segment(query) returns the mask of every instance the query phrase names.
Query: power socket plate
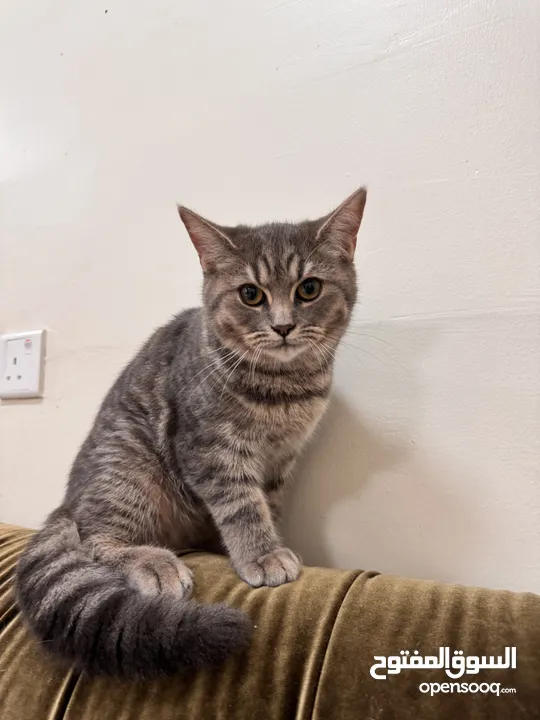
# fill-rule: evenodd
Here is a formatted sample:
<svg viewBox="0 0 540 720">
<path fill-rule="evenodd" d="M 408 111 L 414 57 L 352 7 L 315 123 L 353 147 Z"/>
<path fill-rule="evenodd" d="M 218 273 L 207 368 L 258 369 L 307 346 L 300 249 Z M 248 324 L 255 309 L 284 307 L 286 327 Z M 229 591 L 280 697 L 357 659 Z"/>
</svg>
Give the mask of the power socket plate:
<svg viewBox="0 0 540 720">
<path fill-rule="evenodd" d="M 0 398 L 6 399 L 31 398 L 41 397 L 43 393 L 43 371 L 45 351 L 45 329 L 19 333 L 7 334 L 0 336 Z"/>
</svg>

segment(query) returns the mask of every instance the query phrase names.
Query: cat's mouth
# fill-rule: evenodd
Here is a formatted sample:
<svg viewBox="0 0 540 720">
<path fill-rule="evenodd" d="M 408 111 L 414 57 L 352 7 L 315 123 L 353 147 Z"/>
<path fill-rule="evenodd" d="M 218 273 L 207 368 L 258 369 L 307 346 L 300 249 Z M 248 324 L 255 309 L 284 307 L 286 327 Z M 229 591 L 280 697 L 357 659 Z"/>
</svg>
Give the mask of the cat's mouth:
<svg viewBox="0 0 540 720">
<path fill-rule="evenodd" d="M 284 338 L 281 342 L 266 348 L 266 352 L 274 358 L 287 362 L 293 359 L 302 353 L 305 348 L 303 343 Z"/>
</svg>

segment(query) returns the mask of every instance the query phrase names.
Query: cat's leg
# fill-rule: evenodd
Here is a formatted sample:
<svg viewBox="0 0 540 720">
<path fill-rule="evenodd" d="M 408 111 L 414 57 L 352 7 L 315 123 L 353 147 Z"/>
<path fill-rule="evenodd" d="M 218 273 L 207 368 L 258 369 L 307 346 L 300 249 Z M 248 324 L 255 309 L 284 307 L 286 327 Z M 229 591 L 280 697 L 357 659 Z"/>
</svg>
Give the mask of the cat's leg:
<svg viewBox="0 0 540 720">
<path fill-rule="evenodd" d="M 285 479 L 281 476 L 273 477 L 266 482 L 264 488 L 270 510 L 275 527 L 280 527 L 283 511 L 283 507 L 285 491 Z"/>
<path fill-rule="evenodd" d="M 292 472 L 296 461 L 296 456 L 289 456 L 278 463 L 278 465 L 265 481 L 264 489 L 275 526 L 279 528 L 282 518 L 285 490 L 292 476 Z"/>
<path fill-rule="evenodd" d="M 189 595 L 193 585 L 191 571 L 169 548 L 183 546 L 174 541 L 187 529 L 188 517 L 176 508 L 173 497 L 166 487 L 162 469 L 152 452 L 148 451 L 129 426 L 120 433 L 118 429 L 100 438 L 100 450 L 83 448 L 74 466 L 73 472 L 84 490 L 73 500 L 71 510 L 80 532 L 82 542 L 97 562 L 112 566 L 123 574 L 127 581 L 145 593 L 168 592 L 181 597 Z"/>
<path fill-rule="evenodd" d="M 185 563 L 171 551 L 165 548 L 143 545 L 132 545 L 121 542 L 111 536 L 101 535 L 88 538 L 85 544 L 90 547 L 95 560 L 113 567 L 122 573 L 130 584 L 136 587 L 144 594 L 171 593 L 179 597 L 188 597 L 191 593 L 193 585 L 192 573 Z"/>
<path fill-rule="evenodd" d="M 219 469 L 214 464 L 212 473 L 202 477 L 192 478 L 193 486 L 206 505 L 221 535 L 234 568 L 243 580 L 254 587 L 265 586 L 276 586 L 295 580 L 301 571 L 301 564 L 298 557 L 289 549 L 285 547 L 276 530 L 271 510 L 264 492 L 254 479 L 248 476 L 232 477 L 228 475 L 225 468 Z"/>
</svg>

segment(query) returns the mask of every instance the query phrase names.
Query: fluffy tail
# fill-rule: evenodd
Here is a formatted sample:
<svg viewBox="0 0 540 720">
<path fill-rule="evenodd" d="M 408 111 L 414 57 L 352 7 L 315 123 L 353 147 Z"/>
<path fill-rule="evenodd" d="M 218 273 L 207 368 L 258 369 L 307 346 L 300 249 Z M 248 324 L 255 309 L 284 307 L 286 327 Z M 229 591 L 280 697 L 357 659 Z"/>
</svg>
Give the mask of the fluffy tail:
<svg viewBox="0 0 540 720">
<path fill-rule="evenodd" d="M 89 673 L 129 678 L 144 678 L 172 674 L 181 667 L 195 668 L 218 664 L 237 649 L 246 645 L 250 635 L 250 625 L 246 616 L 241 612 L 222 605 L 205 605 L 189 600 L 178 600 L 169 595 L 145 596 L 129 585 L 123 576 L 110 567 L 95 562 L 82 546 L 75 523 L 58 510 L 50 518 L 44 529 L 33 537 L 19 561 L 16 581 L 18 602 L 29 625 L 44 647 L 61 656 L 77 668 Z"/>
</svg>

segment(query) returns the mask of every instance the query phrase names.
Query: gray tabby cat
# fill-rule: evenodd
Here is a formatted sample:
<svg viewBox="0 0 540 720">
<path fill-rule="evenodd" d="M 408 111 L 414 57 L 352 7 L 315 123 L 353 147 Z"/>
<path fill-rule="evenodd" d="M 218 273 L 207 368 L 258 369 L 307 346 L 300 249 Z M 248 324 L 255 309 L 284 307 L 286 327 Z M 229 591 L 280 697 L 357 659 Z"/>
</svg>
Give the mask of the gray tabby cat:
<svg viewBox="0 0 540 720">
<path fill-rule="evenodd" d="M 250 624 L 242 612 L 220 605 L 205 605 L 189 599 L 193 582 L 191 571 L 174 552 L 189 548 L 225 550 L 238 575 L 252 586 L 276 586 L 295 580 L 301 571 L 300 559 L 282 543 L 277 528 L 282 493 L 298 455 L 321 418 L 329 398 L 335 349 L 347 326 L 357 296 L 353 256 L 367 193 L 363 187 L 327 216 L 315 221 L 232 227 L 217 226 L 182 206 L 178 210 L 198 253 L 204 273 L 203 307 L 183 312 L 153 334 L 111 387 L 73 464 L 64 500 L 32 539 L 17 566 L 17 597 L 27 622 L 44 646 L 85 672 L 132 678 L 171 674 L 179 668 L 218 663 L 249 640 Z"/>
</svg>

